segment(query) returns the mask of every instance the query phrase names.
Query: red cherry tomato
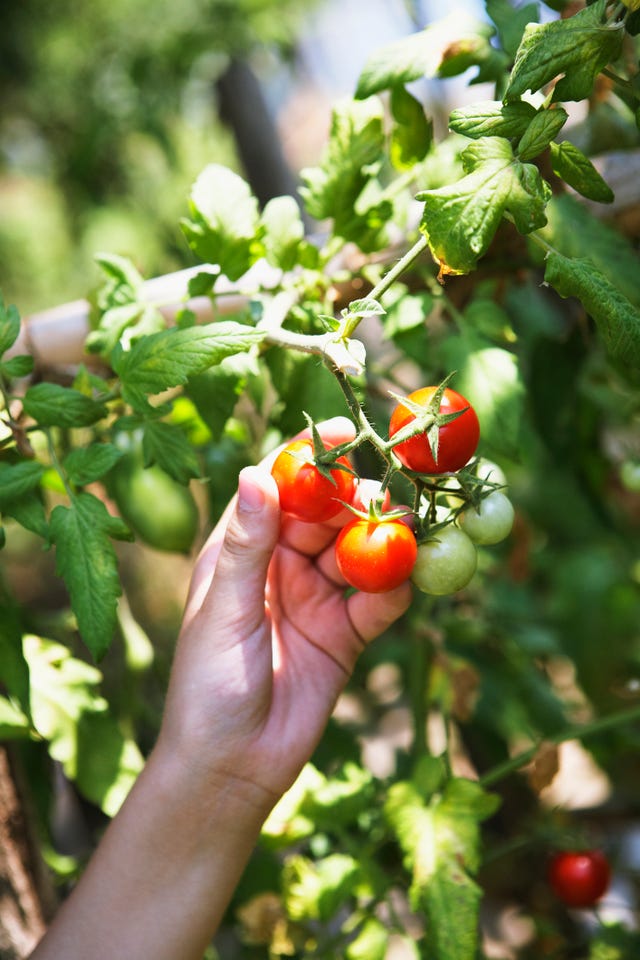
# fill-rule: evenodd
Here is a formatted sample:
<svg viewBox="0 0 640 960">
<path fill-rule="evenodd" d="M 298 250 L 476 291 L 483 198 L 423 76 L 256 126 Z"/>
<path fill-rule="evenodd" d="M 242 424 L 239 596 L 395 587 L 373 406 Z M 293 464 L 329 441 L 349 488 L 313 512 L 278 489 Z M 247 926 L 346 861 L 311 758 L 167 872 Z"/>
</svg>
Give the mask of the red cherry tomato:
<svg viewBox="0 0 640 960">
<path fill-rule="evenodd" d="M 352 474 L 339 468 L 331 469 L 330 473 L 334 482 L 322 475 L 313 462 L 313 442 L 308 439 L 291 441 L 277 456 L 271 471 L 278 487 L 281 509 L 299 520 L 306 522 L 323 522 L 337 515 L 343 508 L 343 503 L 350 503 L 353 497 L 356 481 Z M 337 462 L 348 467 L 350 462 L 344 457 L 340 457 Z"/>
<path fill-rule="evenodd" d="M 559 899 L 567 906 L 577 908 L 591 908 L 604 895 L 610 883 L 611 873 L 609 862 L 600 850 L 588 850 L 586 851 L 563 851 L 554 855 L 549 866 L 548 877 L 551 888 Z"/>
<path fill-rule="evenodd" d="M 443 394 L 439 413 L 447 414 L 462 410 L 466 410 L 459 417 L 440 427 L 437 462 L 433 458 L 427 437 L 424 433 L 415 436 L 394 447 L 394 452 L 404 466 L 416 472 L 429 474 L 453 472 L 458 470 L 468 462 L 476 450 L 480 435 L 479 421 L 474 410 L 465 398 L 447 387 Z M 391 416 L 389 430 L 390 439 L 403 427 L 415 419 L 415 415 L 401 403 L 396 406 Z M 426 407 L 438 388 L 428 386 L 415 391 L 409 395 L 408 399 Z"/>
<path fill-rule="evenodd" d="M 343 527 L 337 539 L 335 548 L 337 565 L 343 577 L 352 586 L 367 593 L 382 593 L 393 589 L 409 579 L 417 556 L 417 545 L 415 537 L 409 526 L 400 519 L 378 520 L 355 518 Z"/>
</svg>

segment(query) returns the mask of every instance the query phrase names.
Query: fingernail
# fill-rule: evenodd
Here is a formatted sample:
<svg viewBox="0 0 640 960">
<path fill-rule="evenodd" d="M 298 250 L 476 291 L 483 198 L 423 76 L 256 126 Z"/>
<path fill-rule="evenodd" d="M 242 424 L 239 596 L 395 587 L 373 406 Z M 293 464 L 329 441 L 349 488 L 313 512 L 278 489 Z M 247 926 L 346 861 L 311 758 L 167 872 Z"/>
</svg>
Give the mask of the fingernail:
<svg viewBox="0 0 640 960">
<path fill-rule="evenodd" d="M 254 472 L 251 468 L 245 468 L 239 473 L 238 488 L 238 506 L 241 511 L 250 512 L 257 512 L 261 510 L 265 502 L 265 496 L 261 487 L 257 485 L 253 478 Z"/>
</svg>

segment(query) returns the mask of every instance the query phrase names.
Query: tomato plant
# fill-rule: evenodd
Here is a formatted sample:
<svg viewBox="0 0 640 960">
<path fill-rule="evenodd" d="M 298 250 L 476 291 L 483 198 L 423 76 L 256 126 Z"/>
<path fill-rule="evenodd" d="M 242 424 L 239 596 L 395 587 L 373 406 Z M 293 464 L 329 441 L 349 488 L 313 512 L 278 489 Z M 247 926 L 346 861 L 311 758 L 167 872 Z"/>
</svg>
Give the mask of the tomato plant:
<svg viewBox="0 0 640 960">
<path fill-rule="evenodd" d="M 338 103 L 327 125 L 328 141 L 316 164 L 300 172 L 301 191 L 266 200 L 247 179 L 210 156 L 183 205 L 184 264 L 175 275 L 145 281 L 134 262 L 115 254 L 100 254 L 103 282 L 90 301 L 68 309 L 56 352 L 39 348 L 42 326 L 37 317 L 22 322 L 15 308 L 0 303 L 0 534 L 6 571 L 0 590 L 0 718 L 3 735 L 38 753 L 28 770 L 44 770 L 52 757 L 83 798 L 111 815 L 140 767 L 144 749 L 154 742 L 162 669 L 135 675 L 120 643 L 136 643 L 125 599 L 160 577 L 135 576 L 130 557 L 148 558 L 113 541 L 128 536 L 122 516 L 139 536 L 159 543 L 157 527 L 168 522 L 175 489 L 184 503 L 188 531 L 195 527 L 193 505 L 187 504 L 194 479 L 209 492 L 210 516 L 214 523 L 235 490 L 238 471 L 307 425 L 348 413 L 354 440 L 321 453 L 313 442 L 281 466 L 284 497 L 305 521 L 338 514 L 341 499 L 376 519 L 349 519 L 336 531 L 345 580 L 363 590 L 385 589 L 409 577 L 415 584 L 411 609 L 380 639 L 363 651 L 345 698 L 359 711 L 357 728 L 338 711 L 275 822 L 265 826 L 266 845 L 249 869 L 221 939 L 231 954 L 384 957 L 398 944 L 413 956 L 458 960 L 489 954 L 482 939 L 498 927 L 505 890 L 530 926 L 522 956 L 562 952 L 574 918 L 560 918 L 537 893 L 539 846 L 559 848 L 584 783 L 573 782 L 561 751 L 562 739 L 575 739 L 610 783 L 611 800 L 596 813 L 601 824 L 635 822 L 635 757 L 640 749 L 638 623 L 640 273 L 637 246 L 639 12 L 636 1 L 548 4 L 540 23 L 533 3 L 486 2 L 481 24 L 452 16 L 370 55 L 352 98 Z M 5 215 L 20 194 L 16 166 L 47 151 L 24 151 L 25 119 L 0 128 L 0 193 L 6 201 L 0 223 L 1 284 L 15 301 L 43 310 L 67 292 L 33 302 L 51 272 L 30 270 L 22 232 L 8 230 Z M 131 602 L 130 611 L 142 610 L 159 668 L 171 661 L 173 625 L 157 603 Z M 120 467 L 118 432 L 139 434 L 145 460 L 136 464 L 135 482 L 108 496 Z M 632 932 L 590 926 L 583 955 L 606 955 L 609 936 L 621 937 L 620 956 L 640 956 Z M 493 91 L 450 102 L 456 73 L 494 85 Z M 96 661 L 105 658 L 104 680 L 79 669 L 72 654 L 82 640 Z M 25 577 L 22 550 L 35 540 L 34 564 L 56 560 L 43 576 Z M 518 521 L 499 565 L 475 544 L 491 545 Z M 199 75 L 216 66 L 202 46 L 195 75 L 185 46 L 179 51 L 187 76 Z M 61 580 L 53 611 L 34 598 L 32 590 Z M 334 469 L 330 457 L 345 458 L 374 482 Z M 6 262 L 16 261 L 25 287 L 5 286 Z M 276 933 L 253 898 L 268 889 Z M 168 256 L 145 262 L 145 247 L 133 251 L 135 263 L 175 262 L 175 233 Z M 405 519 L 377 516 L 395 502 L 408 505 Z M 34 219 L 40 231 L 48 203 L 39 190 Z M 488 896 L 481 911 L 478 875 L 485 850 L 488 868 L 479 875 Z M 187 548 L 182 532 L 161 539 L 173 549 Z M 87 707 L 95 707 L 96 729 L 87 735 Z M 322 223 L 322 235 L 306 235 L 306 222 Z M 158 182 L 148 196 L 176 196 Z M 174 150 L 197 165 L 199 150 Z"/>
<path fill-rule="evenodd" d="M 336 516 L 353 497 L 356 486 L 356 482 L 347 459 L 342 457 L 337 460 L 345 469 L 337 467 L 323 471 L 315 464 L 313 457 L 313 441 L 305 439 L 292 441 L 279 453 L 272 467 L 272 474 L 278 486 L 281 508 L 299 520 L 306 522 L 323 522 Z"/>
<path fill-rule="evenodd" d="M 363 592 L 376 593 L 389 591 L 400 585 L 409 578 L 417 557 L 417 543 L 414 535 L 408 526 L 399 519 L 367 519 L 357 516 L 343 527 L 336 541 L 335 550 L 337 566 L 347 583 Z"/>
<path fill-rule="evenodd" d="M 431 538 L 419 545 L 415 564 L 412 575 L 412 582 L 424 593 L 439 596 L 455 593 L 467 585 L 475 572 L 477 564 L 477 553 L 474 544 L 465 532 L 452 523 L 434 532 Z"/>
<path fill-rule="evenodd" d="M 591 908 L 601 899 L 608 889 L 611 878 L 611 867 L 608 859 L 601 850 L 572 851 L 566 850 L 556 853 L 551 859 L 548 870 L 549 883 L 554 893 L 565 905 L 575 908 Z"/>
<path fill-rule="evenodd" d="M 478 545 L 491 545 L 499 543 L 507 537 L 511 531 L 514 519 L 514 510 L 510 500 L 502 491 L 495 490 L 482 499 L 477 507 L 472 505 L 463 510 L 458 518 L 459 527 Z"/>
<path fill-rule="evenodd" d="M 438 412 L 445 415 L 460 414 L 455 418 L 439 427 L 437 435 L 437 454 L 433 449 L 431 440 L 426 433 L 420 433 L 394 446 L 394 452 L 403 465 L 414 471 L 427 474 L 455 472 L 465 465 L 475 453 L 480 437 L 480 425 L 474 409 L 466 399 L 454 390 L 445 388 Z M 390 439 L 401 429 L 416 420 L 416 414 L 400 402 L 392 413 L 389 426 Z M 433 385 L 419 389 L 409 394 L 408 400 L 427 408 L 438 388 Z"/>
</svg>

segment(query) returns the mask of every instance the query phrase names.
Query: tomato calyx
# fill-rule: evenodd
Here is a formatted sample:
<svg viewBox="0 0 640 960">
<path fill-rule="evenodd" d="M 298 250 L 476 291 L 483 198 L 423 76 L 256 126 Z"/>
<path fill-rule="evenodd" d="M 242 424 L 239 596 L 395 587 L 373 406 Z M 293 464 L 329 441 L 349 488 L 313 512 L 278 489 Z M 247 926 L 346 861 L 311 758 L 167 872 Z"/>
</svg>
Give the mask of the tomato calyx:
<svg viewBox="0 0 640 960">
<path fill-rule="evenodd" d="M 348 464 L 339 461 L 343 455 L 343 445 L 336 447 L 327 447 L 324 442 L 313 420 L 305 413 L 304 415 L 311 431 L 311 439 L 312 451 L 310 456 L 303 449 L 287 450 L 288 454 L 303 464 L 315 467 L 319 474 L 337 488 L 337 481 L 332 471 L 340 470 L 356 478 L 357 474 Z"/>
<path fill-rule="evenodd" d="M 414 419 L 398 430 L 388 442 L 390 451 L 400 444 L 421 434 L 425 435 L 433 458 L 437 463 L 441 428 L 462 416 L 470 409 L 469 405 L 461 409 L 448 413 L 442 413 L 440 409 L 445 391 L 455 372 L 451 372 L 437 387 L 427 404 L 422 404 L 389 390 L 389 395 L 411 413 L 414 414 Z"/>
<path fill-rule="evenodd" d="M 391 509 L 384 509 L 384 502 L 385 492 L 382 488 L 380 493 L 370 501 L 367 510 L 360 509 L 352 504 L 344 503 L 345 507 L 357 518 L 376 524 L 395 521 L 402 520 L 413 515 L 413 511 L 408 507 L 398 506 Z"/>
</svg>

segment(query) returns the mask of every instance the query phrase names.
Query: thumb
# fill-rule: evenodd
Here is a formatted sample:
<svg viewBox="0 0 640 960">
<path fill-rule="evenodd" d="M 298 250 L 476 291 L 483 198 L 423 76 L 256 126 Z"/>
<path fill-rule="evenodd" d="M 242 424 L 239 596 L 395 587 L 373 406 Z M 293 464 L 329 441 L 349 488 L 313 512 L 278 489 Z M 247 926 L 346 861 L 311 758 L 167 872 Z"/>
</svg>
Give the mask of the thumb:
<svg viewBox="0 0 640 960">
<path fill-rule="evenodd" d="M 266 580 L 269 564 L 278 539 L 280 527 L 280 511 L 277 487 L 271 475 L 255 467 L 247 467 L 239 473 L 238 494 L 231 512 L 220 548 L 211 584 L 203 603 L 202 613 L 212 619 L 217 631 L 231 628 L 240 635 L 229 639 L 238 640 L 256 630 L 264 618 Z"/>
</svg>

